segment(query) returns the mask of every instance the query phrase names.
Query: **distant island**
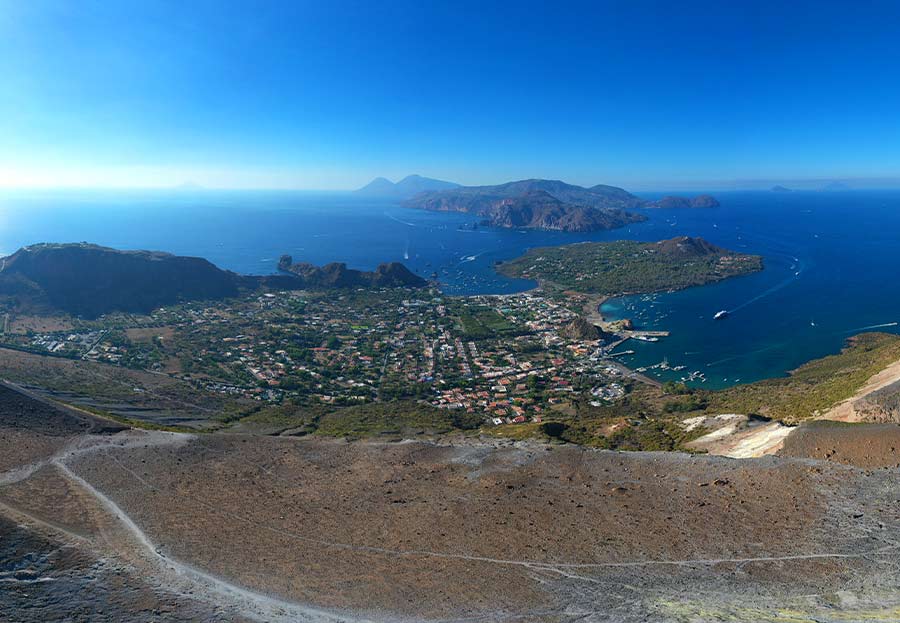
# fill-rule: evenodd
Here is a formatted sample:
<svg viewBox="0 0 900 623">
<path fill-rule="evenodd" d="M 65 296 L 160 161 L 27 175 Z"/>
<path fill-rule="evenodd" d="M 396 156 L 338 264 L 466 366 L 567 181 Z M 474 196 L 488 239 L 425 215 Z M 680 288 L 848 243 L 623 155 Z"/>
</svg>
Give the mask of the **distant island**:
<svg viewBox="0 0 900 623">
<path fill-rule="evenodd" d="M 718 200 L 705 194 L 694 198 L 667 197 L 654 201 L 644 200 L 620 188 L 601 184 L 588 188 L 569 184 L 556 180 L 530 179 L 491 186 L 475 186 L 423 192 L 416 195 L 404 202 L 407 207 L 436 211 L 459 212 L 481 216 L 484 224 L 497 227 L 583 232 L 614 229 L 645 220 L 645 216 L 627 211 L 640 208 L 705 208 L 719 206 Z"/>
<path fill-rule="evenodd" d="M 714 208 L 721 206 L 719 201 L 710 195 L 703 194 L 692 198 L 672 196 L 667 196 L 655 201 L 648 202 L 642 207 L 651 208 Z"/>
<path fill-rule="evenodd" d="M 279 260 L 278 269 L 292 275 L 299 280 L 304 288 L 324 289 L 350 287 L 407 287 L 418 288 L 426 286 L 428 282 L 410 271 L 400 262 L 382 263 L 372 272 L 368 272 L 350 269 L 343 263 L 330 263 L 322 267 L 306 263 L 293 263 L 291 255 L 283 255 Z"/>
<path fill-rule="evenodd" d="M 149 251 L 124 251 L 86 243 L 69 244 L 38 244 L 25 247 L 10 256 L 0 259 L 0 308 L 20 314 L 66 314 L 92 319 L 111 312 L 147 313 L 164 306 L 196 300 L 223 300 L 261 289 L 325 289 L 341 287 L 420 287 L 428 283 L 397 263 L 383 264 L 371 273 L 349 270 L 342 264 L 330 264 L 320 269 L 307 264 L 292 264 L 289 256 L 284 256 L 278 268 L 292 274 L 255 276 L 242 275 L 219 268 L 203 258 L 176 256 L 168 253 Z"/>
<path fill-rule="evenodd" d="M 737 253 L 716 246 L 701 238 L 679 237 L 654 243 L 625 241 L 586 243 L 531 249 L 521 257 L 497 265 L 497 271 L 508 277 L 534 279 L 548 287 L 593 295 L 611 296 L 679 289 L 705 284 L 762 270 L 762 260 L 760 256 Z"/>
<path fill-rule="evenodd" d="M 355 194 L 379 197 L 391 197 L 403 199 L 409 198 L 423 192 L 447 190 L 461 186 L 455 183 L 412 174 L 395 183 L 383 177 L 376 178 L 365 186 L 357 190 Z"/>
<path fill-rule="evenodd" d="M 776 185 L 769 189 L 773 192 L 792 192 L 792 189 L 781 185 Z"/>
</svg>

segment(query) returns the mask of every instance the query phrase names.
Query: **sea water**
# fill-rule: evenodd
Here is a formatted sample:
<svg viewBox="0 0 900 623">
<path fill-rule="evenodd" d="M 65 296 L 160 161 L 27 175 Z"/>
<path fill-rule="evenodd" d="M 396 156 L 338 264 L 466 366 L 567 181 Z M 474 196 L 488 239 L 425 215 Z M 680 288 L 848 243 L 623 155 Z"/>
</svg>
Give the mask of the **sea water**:
<svg viewBox="0 0 900 623">
<path fill-rule="evenodd" d="M 799 192 L 716 192 L 723 206 L 713 209 L 643 210 L 649 221 L 609 232 L 573 233 L 496 229 L 479 226 L 472 215 L 427 212 L 405 208 L 390 200 L 375 200 L 342 193 L 268 192 L 80 191 L 6 191 L 0 195 L 0 252 L 9 253 L 24 245 L 40 242 L 91 242 L 123 249 L 150 249 L 203 257 L 224 268 L 247 274 L 272 274 L 282 253 L 311 263 L 345 262 L 352 268 L 371 270 L 381 262 L 400 261 L 426 279 L 436 275 L 448 294 L 510 293 L 534 287 L 533 281 L 505 279 L 494 272 L 495 262 L 514 258 L 529 248 L 592 240 L 657 240 L 682 235 L 701 236 L 727 249 L 764 255 L 764 272 L 674 293 L 621 298 L 607 302 L 602 311 L 611 318 L 631 317 L 640 328 L 670 331 L 670 336 L 654 343 L 629 342 L 623 362 L 666 380 L 676 380 L 692 372 L 702 373 L 707 387 L 720 387 L 783 374 L 810 359 L 837 351 L 849 336 L 864 330 L 897 331 L 900 318 L 900 287 L 897 276 L 900 247 L 900 191 Z M 723 309 L 729 317 L 716 321 L 712 315 Z M 664 360 L 669 369 L 657 367 Z"/>
</svg>

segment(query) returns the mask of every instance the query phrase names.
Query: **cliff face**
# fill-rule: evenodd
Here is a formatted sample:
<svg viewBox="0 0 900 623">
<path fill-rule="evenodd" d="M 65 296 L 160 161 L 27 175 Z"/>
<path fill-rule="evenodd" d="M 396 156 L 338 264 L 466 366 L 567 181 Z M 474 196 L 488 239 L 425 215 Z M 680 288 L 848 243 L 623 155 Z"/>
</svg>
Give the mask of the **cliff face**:
<svg viewBox="0 0 900 623">
<path fill-rule="evenodd" d="M 294 264 L 291 256 L 285 255 L 280 258 L 278 266 L 279 270 L 289 273 L 299 281 L 299 287 L 310 288 L 386 287 L 425 287 L 427 281 L 408 270 L 403 264 L 396 262 L 380 264 L 373 273 L 350 269 L 343 263 L 331 263 L 321 267 L 306 263 Z"/>
<path fill-rule="evenodd" d="M 605 230 L 620 227 L 626 224 L 644 220 L 644 217 L 617 209 L 601 209 L 567 204 L 543 191 L 531 191 L 521 196 L 498 200 L 482 213 L 487 223 L 493 226 L 512 228 L 528 228 L 574 232 Z"/>
<path fill-rule="evenodd" d="M 188 300 L 219 299 L 237 295 L 242 286 L 246 285 L 246 278 L 231 272 L 222 270 L 202 258 L 180 257 L 165 253 L 142 251 L 120 251 L 88 244 L 28 246 L 3 259 L 0 274 L 0 297 L 12 307 L 30 311 L 60 311 L 92 319 L 114 310 L 135 313 L 147 313 L 158 307 Z"/>
</svg>

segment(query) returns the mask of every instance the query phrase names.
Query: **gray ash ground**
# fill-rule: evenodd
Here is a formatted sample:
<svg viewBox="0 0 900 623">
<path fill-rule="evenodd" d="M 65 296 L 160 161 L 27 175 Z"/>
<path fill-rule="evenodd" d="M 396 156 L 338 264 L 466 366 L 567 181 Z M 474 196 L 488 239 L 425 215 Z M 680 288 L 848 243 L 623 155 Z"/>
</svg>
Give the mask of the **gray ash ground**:
<svg viewBox="0 0 900 623">
<path fill-rule="evenodd" d="M 150 587 L 125 565 L 114 560 L 94 557 L 75 545 L 40 534 L 14 522 L 0 517 L 0 623 L 47 623 L 51 622 L 120 623 L 182 622 L 235 620 L 226 613 Z"/>
</svg>

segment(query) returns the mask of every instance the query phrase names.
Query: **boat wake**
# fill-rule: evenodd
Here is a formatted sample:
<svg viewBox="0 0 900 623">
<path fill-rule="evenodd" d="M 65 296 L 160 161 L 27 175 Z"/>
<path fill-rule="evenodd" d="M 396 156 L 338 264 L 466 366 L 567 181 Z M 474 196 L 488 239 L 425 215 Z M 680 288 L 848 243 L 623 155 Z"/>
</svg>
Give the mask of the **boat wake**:
<svg viewBox="0 0 900 623">
<path fill-rule="evenodd" d="M 764 291 L 745 302 L 730 310 L 727 310 L 730 315 L 749 306 L 779 291 L 797 281 L 804 270 L 804 264 L 797 258 L 791 257 L 794 262 L 791 266 L 791 274 L 787 277 L 773 286 Z"/>
<path fill-rule="evenodd" d="M 459 266 L 463 264 L 474 261 L 479 257 L 487 253 L 487 251 L 485 251 L 472 255 L 462 256 L 461 261 L 456 265 Z"/>
<path fill-rule="evenodd" d="M 886 323 L 871 325 L 849 330 L 842 333 L 854 333 L 874 329 L 894 327 L 900 325 L 900 322 L 890 322 Z"/>
<path fill-rule="evenodd" d="M 390 214 L 386 212 L 382 213 L 389 219 L 404 225 L 411 227 L 418 227 L 417 224 L 401 220 Z"/>
</svg>

